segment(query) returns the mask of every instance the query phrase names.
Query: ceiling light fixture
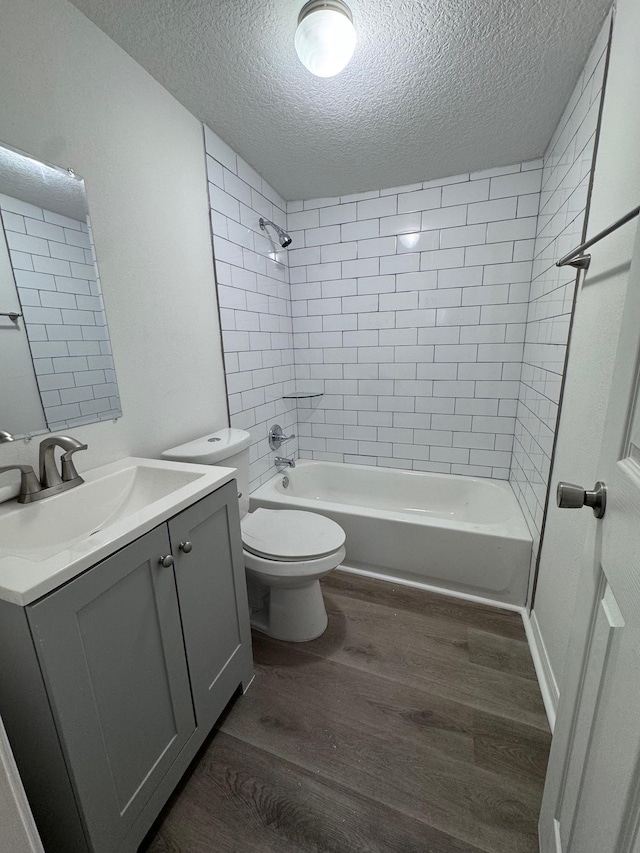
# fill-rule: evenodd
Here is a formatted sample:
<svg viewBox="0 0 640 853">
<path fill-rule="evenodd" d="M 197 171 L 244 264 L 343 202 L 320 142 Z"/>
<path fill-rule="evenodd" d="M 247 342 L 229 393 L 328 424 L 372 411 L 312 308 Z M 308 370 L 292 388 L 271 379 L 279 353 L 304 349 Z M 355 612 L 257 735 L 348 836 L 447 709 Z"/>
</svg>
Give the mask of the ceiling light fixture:
<svg viewBox="0 0 640 853">
<path fill-rule="evenodd" d="M 313 74 L 320 77 L 333 77 L 343 70 L 352 58 L 356 42 L 356 34 L 352 21 L 351 11 L 342 0 L 310 0 L 303 7 L 299 15 L 294 43 L 300 61 Z"/>
</svg>

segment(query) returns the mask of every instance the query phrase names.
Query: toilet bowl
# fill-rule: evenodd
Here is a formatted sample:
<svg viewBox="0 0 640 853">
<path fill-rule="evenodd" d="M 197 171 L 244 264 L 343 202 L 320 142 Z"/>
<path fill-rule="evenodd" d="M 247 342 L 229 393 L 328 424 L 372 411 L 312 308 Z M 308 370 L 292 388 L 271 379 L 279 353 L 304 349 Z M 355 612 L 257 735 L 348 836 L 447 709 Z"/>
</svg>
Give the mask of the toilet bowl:
<svg viewBox="0 0 640 853">
<path fill-rule="evenodd" d="M 199 464 L 220 465 L 237 468 L 244 560 L 252 625 L 255 629 L 280 640 L 302 642 L 317 638 L 325 631 L 328 621 L 319 580 L 338 566 L 345 557 L 345 533 L 337 523 L 319 514 L 304 511 L 260 508 L 249 513 L 249 446 L 252 439 L 247 431 L 232 428 L 223 430 L 162 452 L 162 458 Z"/>
<path fill-rule="evenodd" d="M 244 555 L 253 625 L 259 630 L 279 639 L 293 641 L 304 641 L 314 639 L 323 633 L 327 625 L 327 617 L 319 581 L 342 562 L 345 556 L 345 534 L 341 527 L 329 519 L 313 513 L 294 510 L 276 510 L 260 508 L 244 517 L 241 523 Z"/>
</svg>

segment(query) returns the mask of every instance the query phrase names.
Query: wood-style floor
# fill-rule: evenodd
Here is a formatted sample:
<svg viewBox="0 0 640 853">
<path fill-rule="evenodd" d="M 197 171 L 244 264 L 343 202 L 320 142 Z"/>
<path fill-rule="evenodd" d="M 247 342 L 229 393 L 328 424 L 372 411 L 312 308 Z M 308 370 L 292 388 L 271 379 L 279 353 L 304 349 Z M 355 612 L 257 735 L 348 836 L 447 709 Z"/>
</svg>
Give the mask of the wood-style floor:
<svg viewBox="0 0 640 853">
<path fill-rule="evenodd" d="M 236 700 L 149 838 L 147 853 L 478 853 L 537 853 L 537 822 L 550 739 L 549 731 L 520 616 L 513 613 L 336 571 L 323 584 L 330 624 L 323 637 L 305 644 L 287 644 L 254 634 L 256 679 L 246 694 Z"/>
</svg>

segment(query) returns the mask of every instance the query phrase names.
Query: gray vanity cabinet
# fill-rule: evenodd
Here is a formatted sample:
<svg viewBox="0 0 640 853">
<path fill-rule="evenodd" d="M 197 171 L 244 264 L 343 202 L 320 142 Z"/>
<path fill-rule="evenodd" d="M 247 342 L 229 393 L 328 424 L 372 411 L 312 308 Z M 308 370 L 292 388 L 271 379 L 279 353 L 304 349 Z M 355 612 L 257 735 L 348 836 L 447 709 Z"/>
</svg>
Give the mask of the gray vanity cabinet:
<svg viewBox="0 0 640 853">
<path fill-rule="evenodd" d="M 0 705 L 47 853 L 133 853 L 236 689 L 252 678 L 252 658 L 236 489 L 232 481 L 45 597 L 23 609 L 1 602 L 8 618 L 0 632 L 10 641 L 11 653 L 0 650 L 0 663 L 14 662 L 20 673 L 8 687 L 0 685 Z M 42 705 L 35 709 L 25 730 L 19 711 L 28 702 Z M 36 683 L 41 672 L 42 688 Z"/>
<path fill-rule="evenodd" d="M 250 640 L 247 618 L 248 610 L 236 485 L 235 481 L 180 514 L 169 522 L 171 549 L 175 557 L 175 573 L 179 604 L 183 617 L 183 629 L 197 726 L 210 729 L 219 717 L 229 698 L 251 665 Z M 213 562 L 216 570 L 210 571 L 209 561 Z M 240 567 L 240 571 L 230 571 L 231 566 Z"/>
<path fill-rule="evenodd" d="M 158 557 L 170 553 L 168 532 L 164 524 L 29 608 L 29 620 L 56 723 L 86 825 L 96 851 L 116 851 L 152 793 L 184 747 L 195 727 L 173 571 L 160 565 Z"/>
</svg>

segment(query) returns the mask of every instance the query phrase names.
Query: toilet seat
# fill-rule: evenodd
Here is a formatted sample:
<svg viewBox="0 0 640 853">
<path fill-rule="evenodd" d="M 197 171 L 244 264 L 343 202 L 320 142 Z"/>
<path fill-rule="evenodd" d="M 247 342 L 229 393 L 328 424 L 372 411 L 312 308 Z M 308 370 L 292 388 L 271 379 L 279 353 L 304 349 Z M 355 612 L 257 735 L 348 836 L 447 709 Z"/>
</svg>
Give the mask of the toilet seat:
<svg viewBox="0 0 640 853">
<path fill-rule="evenodd" d="M 261 560 L 295 564 L 321 560 L 326 557 L 330 557 L 343 548 L 345 541 L 345 533 L 337 523 L 316 513 L 294 510 L 271 509 L 259 508 L 243 518 L 241 524 L 243 544 L 246 556 L 253 555 Z"/>
<path fill-rule="evenodd" d="M 336 551 L 315 559 L 295 561 L 278 561 L 253 554 L 245 549 L 243 553 L 245 567 L 248 572 L 253 572 L 265 582 L 284 582 L 290 585 L 297 579 L 304 583 L 308 583 L 312 578 L 319 578 L 336 567 L 345 560 L 346 550 L 344 546 Z"/>
</svg>

